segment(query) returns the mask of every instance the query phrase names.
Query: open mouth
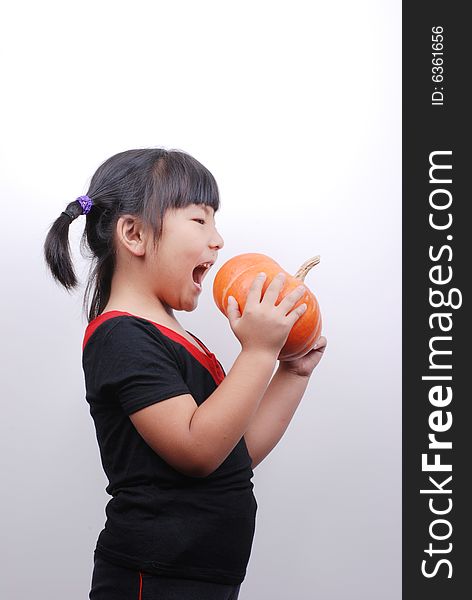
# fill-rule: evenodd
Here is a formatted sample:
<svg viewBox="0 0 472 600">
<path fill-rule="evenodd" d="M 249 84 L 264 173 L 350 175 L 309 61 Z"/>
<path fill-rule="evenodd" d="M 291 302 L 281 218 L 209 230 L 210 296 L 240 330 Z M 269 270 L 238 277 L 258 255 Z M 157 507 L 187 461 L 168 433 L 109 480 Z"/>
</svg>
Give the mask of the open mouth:
<svg viewBox="0 0 472 600">
<path fill-rule="evenodd" d="M 192 276 L 194 283 L 199 290 L 202 290 L 202 282 L 210 268 L 211 268 L 212 264 L 211 262 L 207 262 L 201 264 L 194 268 L 193 273 L 192 271 Z"/>
</svg>

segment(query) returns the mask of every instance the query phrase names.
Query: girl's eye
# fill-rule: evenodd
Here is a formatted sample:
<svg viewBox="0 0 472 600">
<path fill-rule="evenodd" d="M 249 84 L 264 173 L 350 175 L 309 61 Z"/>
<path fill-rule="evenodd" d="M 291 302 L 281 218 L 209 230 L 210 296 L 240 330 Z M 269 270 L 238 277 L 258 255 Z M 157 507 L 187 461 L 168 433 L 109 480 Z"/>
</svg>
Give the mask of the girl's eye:
<svg viewBox="0 0 472 600">
<path fill-rule="evenodd" d="M 205 224 L 205 220 L 203 219 L 195 219 L 193 220 L 202 222 L 202 224 Z"/>
</svg>

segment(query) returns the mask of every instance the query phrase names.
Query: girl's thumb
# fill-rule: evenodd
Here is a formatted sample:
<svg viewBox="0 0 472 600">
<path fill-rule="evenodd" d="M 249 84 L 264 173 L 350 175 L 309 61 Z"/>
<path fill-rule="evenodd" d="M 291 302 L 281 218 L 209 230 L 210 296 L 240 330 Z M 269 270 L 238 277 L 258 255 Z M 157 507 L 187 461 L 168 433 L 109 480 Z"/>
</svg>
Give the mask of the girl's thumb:
<svg viewBox="0 0 472 600">
<path fill-rule="evenodd" d="M 233 296 L 229 296 L 228 299 L 228 318 L 232 319 L 239 314 L 239 309 L 238 304 L 236 300 Z"/>
</svg>

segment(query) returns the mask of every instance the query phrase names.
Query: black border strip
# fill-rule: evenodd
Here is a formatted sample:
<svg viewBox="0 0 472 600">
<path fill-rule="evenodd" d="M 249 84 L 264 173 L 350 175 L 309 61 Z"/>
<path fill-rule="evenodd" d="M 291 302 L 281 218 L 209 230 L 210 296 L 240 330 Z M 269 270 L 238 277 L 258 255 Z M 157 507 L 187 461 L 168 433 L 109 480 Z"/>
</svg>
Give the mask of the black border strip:
<svg viewBox="0 0 472 600">
<path fill-rule="evenodd" d="M 472 329 L 468 315 L 470 303 L 464 289 L 470 278 L 472 253 L 468 242 L 472 237 L 466 217 L 472 204 L 469 179 L 469 152 L 466 141 L 470 136 L 471 108 L 466 109 L 471 35 L 464 11 L 457 2 L 422 1 L 403 4 L 403 335 L 403 599 L 408 600 L 462 599 L 470 594 L 472 544 L 470 515 L 472 502 L 466 491 L 471 473 L 472 443 L 471 395 L 466 376 L 472 369 L 469 339 Z M 440 461 L 440 468 L 452 470 L 432 470 L 435 461 Z M 428 448 L 429 443 L 438 443 L 438 448 Z"/>
</svg>

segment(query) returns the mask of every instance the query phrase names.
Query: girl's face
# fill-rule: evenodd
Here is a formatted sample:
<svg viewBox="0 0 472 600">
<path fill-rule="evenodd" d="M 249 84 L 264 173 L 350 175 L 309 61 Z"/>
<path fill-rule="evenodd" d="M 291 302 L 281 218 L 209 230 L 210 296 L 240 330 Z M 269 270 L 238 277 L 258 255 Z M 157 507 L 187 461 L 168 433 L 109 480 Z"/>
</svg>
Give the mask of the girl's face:
<svg viewBox="0 0 472 600">
<path fill-rule="evenodd" d="M 213 207 L 194 204 L 185 208 L 168 210 L 164 217 L 162 234 L 157 250 L 150 252 L 151 260 L 148 264 L 150 271 L 149 275 L 156 295 L 167 309 L 192 311 L 196 308 L 201 291 L 194 282 L 193 274 L 196 266 L 208 262 L 214 263 L 217 258 L 218 250 L 223 247 L 224 241 L 216 229 Z M 206 270 L 201 283 L 203 287 L 208 270 Z"/>
</svg>

